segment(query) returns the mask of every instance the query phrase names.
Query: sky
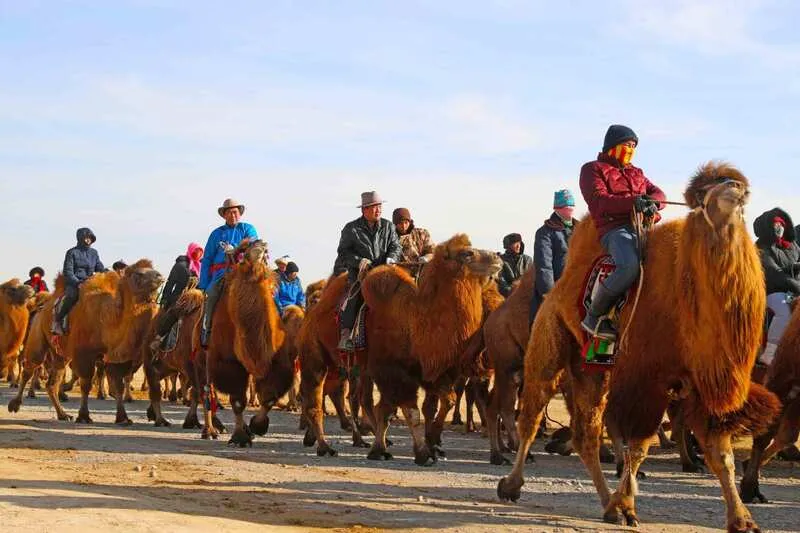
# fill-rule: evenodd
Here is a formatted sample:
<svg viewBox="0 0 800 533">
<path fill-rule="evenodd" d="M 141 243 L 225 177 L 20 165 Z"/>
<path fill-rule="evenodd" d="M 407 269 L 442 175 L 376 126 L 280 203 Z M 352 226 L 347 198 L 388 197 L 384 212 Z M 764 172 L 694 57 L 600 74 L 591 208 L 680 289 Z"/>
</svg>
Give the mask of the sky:
<svg viewBox="0 0 800 533">
<path fill-rule="evenodd" d="M 165 275 L 191 240 L 204 245 L 211 230 L 222 223 L 215 210 L 229 196 L 247 205 L 244 220 L 254 224 L 275 258 L 288 253 L 297 263 L 306 284 L 330 274 L 342 225 L 359 216 L 360 192 L 376 189 L 386 200 L 385 218 L 397 207 L 408 207 L 417 225 L 428 229 L 437 242 L 464 231 L 477 247 L 499 250 L 505 233 L 520 232 L 531 249 L 534 232 L 551 213 L 553 190 L 570 187 L 578 196 L 578 213 L 586 211 L 578 190 L 579 167 L 596 156 L 609 123 L 628 124 L 641 138 L 634 162 L 675 201 L 698 164 L 720 158 L 737 165 L 753 183 L 747 220 L 776 205 L 795 213 L 800 202 L 796 173 L 800 165 L 800 39 L 793 25 L 800 19 L 800 2 L 773 0 L 626 0 L 546 2 L 534 0 L 273 1 L 62 0 L 0 0 L 0 223 L 3 249 L 0 278 L 25 277 L 33 265 L 43 266 L 52 280 L 81 225 L 93 228 L 104 263 L 150 257 Z M 685 207 L 668 207 L 666 217 L 684 216 Z"/>
</svg>

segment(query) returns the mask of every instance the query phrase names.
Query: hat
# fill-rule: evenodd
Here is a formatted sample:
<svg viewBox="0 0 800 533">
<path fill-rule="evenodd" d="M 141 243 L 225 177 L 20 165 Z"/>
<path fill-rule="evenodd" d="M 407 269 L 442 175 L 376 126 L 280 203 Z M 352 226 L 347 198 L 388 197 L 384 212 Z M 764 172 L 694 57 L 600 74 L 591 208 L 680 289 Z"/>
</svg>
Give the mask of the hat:
<svg viewBox="0 0 800 533">
<path fill-rule="evenodd" d="M 517 233 L 512 233 L 507 235 L 503 239 L 503 248 L 507 248 L 514 243 L 518 242 L 522 242 L 521 234 Z"/>
<path fill-rule="evenodd" d="M 412 220 L 410 212 L 407 208 L 398 208 L 393 211 L 392 217 L 392 221 L 395 225 L 404 220 L 411 222 Z"/>
<path fill-rule="evenodd" d="M 299 272 L 299 269 L 295 262 L 289 261 L 286 268 L 286 273 L 289 274 L 295 272 Z"/>
<path fill-rule="evenodd" d="M 244 205 L 231 198 L 227 198 L 229 199 L 225 199 L 221 207 L 218 208 L 218 214 L 223 217 L 226 210 L 230 208 L 238 208 L 240 212 L 240 215 L 243 215 L 245 209 Z"/>
<path fill-rule="evenodd" d="M 36 274 L 39 274 L 40 277 L 44 277 L 45 273 L 42 267 L 38 266 L 32 268 L 29 272 L 29 277 L 33 278 L 32 277 Z"/>
<path fill-rule="evenodd" d="M 283 264 L 284 264 L 288 265 L 291 261 L 290 257 L 287 254 L 276 259 L 275 260 L 276 265 Z"/>
<path fill-rule="evenodd" d="M 370 191 L 361 193 L 361 205 L 357 207 L 363 208 L 384 203 L 381 197 L 377 192 L 373 191 Z"/>
<path fill-rule="evenodd" d="M 639 139 L 633 130 L 627 126 L 614 124 L 616 125 L 610 125 L 605 136 L 602 152 L 606 152 L 612 148 L 624 142 L 632 140 L 638 144 Z"/>
<path fill-rule="evenodd" d="M 570 190 L 566 189 L 562 189 L 564 190 L 559 190 L 554 193 L 554 203 L 553 205 L 554 209 L 565 207 L 575 207 L 575 200 L 573 195 Z"/>
</svg>

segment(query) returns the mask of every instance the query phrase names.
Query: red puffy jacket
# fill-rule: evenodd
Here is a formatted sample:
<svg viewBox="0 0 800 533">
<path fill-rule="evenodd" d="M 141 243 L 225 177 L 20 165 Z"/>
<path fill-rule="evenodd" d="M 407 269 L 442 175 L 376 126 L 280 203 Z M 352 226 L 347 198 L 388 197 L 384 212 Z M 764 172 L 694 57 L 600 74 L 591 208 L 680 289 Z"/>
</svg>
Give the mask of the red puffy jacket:
<svg viewBox="0 0 800 533">
<path fill-rule="evenodd" d="M 596 160 L 584 164 L 580 173 L 580 186 L 583 197 L 588 205 L 590 214 L 594 221 L 598 232 L 601 237 L 609 231 L 629 223 L 635 197 L 647 194 L 660 202 L 666 200 L 665 194 L 645 176 L 640 168 L 629 165 L 623 168 L 618 161 L 601 152 Z M 659 204 L 659 209 L 663 209 L 664 204 Z"/>
</svg>

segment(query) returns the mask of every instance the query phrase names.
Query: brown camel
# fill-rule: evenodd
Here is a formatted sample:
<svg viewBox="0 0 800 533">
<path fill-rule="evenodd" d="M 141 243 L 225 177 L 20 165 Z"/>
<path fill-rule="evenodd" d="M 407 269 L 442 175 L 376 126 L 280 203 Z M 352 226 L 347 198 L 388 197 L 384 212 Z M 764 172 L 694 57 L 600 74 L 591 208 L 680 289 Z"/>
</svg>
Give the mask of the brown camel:
<svg viewBox="0 0 800 533">
<path fill-rule="evenodd" d="M 500 269 L 501 261 L 495 253 L 473 248 L 467 236 L 460 233 L 437 246 L 432 260 L 423 269 L 417 286 L 406 272 L 396 267 L 377 267 L 364 278 L 362 290 L 368 309 L 367 321 L 368 327 L 367 370 L 382 395 L 374 410 L 376 427 L 374 444 L 368 455 L 370 459 L 389 459 L 386 437 L 389 418 L 399 406 L 413 435 L 415 462 L 420 465 L 431 464 L 440 453 L 441 435 L 445 417 L 453 407 L 455 396 L 453 386 L 463 367 L 462 356 L 469 342 L 479 330 L 484 316 L 483 292 Z M 419 386 L 425 387 L 426 395 L 423 410 L 425 417 L 424 429 L 417 404 Z"/>
<path fill-rule="evenodd" d="M 235 417 L 235 427 L 229 442 L 243 447 L 252 445 L 252 435 L 266 435 L 269 424 L 268 412 L 291 385 L 293 366 L 293 354 L 297 353 L 292 341 L 302 320 L 303 312 L 298 308 L 289 313 L 286 322 L 282 322 L 273 299 L 277 279 L 264 260 L 268 248 L 263 241 L 252 241 L 239 246 L 245 251 L 243 261 L 232 268 L 224 277 L 225 287 L 214 312 L 212 330 L 208 348 L 202 355 L 198 353 L 196 373 L 198 377 L 197 390 L 207 391 L 213 386 L 229 395 Z M 247 404 L 248 375 L 253 375 L 260 403 L 259 412 L 245 426 L 243 413 Z M 219 433 L 213 418 L 213 409 L 204 403 L 205 426 L 202 434 L 204 438 L 217 438 Z M 195 328 L 194 347 L 199 350 L 199 321 Z"/>
<path fill-rule="evenodd" d="M 634 502 L 636 475 L 671 398 L 681 397 L 687 423 L 703 447 L 708 465 L 720 480 L 727 507 L 727 524 L 730 531 L 751 531 L 757 527 L 736 492 L 731 436 L 746 428 L 757 432 L 767 425 L 780 405 L 774 395 L 749 380 L 760 342 L 765 305 L 763 278 L 758 255 L 745 226 L 742 212 L 749 195 L 747 179 L 736 169 L 724 163 L 708 163 L 700 168 L 687 187 L 684 199 L 693 210 L 683 219 L 662 224 L 651 231 L 645 250 L 647 255 L 638 304 L 627 304 L 620 319 L 622 338 L 614 370 L 592 375 L 582 372 L 581 346 L 584 342 L 578 304 L 592 262 L 603 253 L 593 223 L 582 220 L 571 239 L 567 269 L 539 310 L 526 351 L 522 410 L 517 423 L 522 437 L 512 473 L 500 481 L 497 491 L 501 500 L 519 499 L 526 457 L 535 436 L 543 408 L 557 389 L 561 377 L 569 380 L 573 397 L 571 417 L 573 443 L 590 474 L 604 509 L 604 520 L 638 525 Z M 611 494 L 600 466 L 598 452 L 607 392 L 609 413 L 627 444 L 624 472 L 616 493 Z"/>
<path fill-rule="evenodd" d="M 769 503 L 760 491 L 759 482 L 760 470 L 779 452 L 796 441 L 800 432 L 800 306 L 795 306 L 790 322 L 783 335 L 776 351 L 775 357 L 767 373 L 767 388 L 778 396 L 784 406 L 779 419 L 763 433 L 755 436 L 750 459 L 745 464 L 745 470 L 741 485 L 741 495 L 745 502 Z"/>
<path fill-rule="evenodd" d="M 48 352 L 60 354 L 48 359 L 48 393 L 60 420 L 69 420 L 50 384 L 53 379 L 57 387 L 63 379 L 65 366 L 70 362 L 80 378 L 81 392 L 81 405 L 76 422 L 92 423 L 88 407 L 88 396 L 91 390 L 97 360 L 103 358 L 115 392 L 117 405 L 116 424 L 127 425 L 132 423 L 125 410 L 123 384 L 126 376 L 139 364 L 145 347 L 146 333 L 158 307 L 155 302 L 156 292 L 163 279 L 148 260 L 142 259 L 127 268 L 122 276 L 113 271 L 94 275 L 80 286 L 80 299 L 71 312 L 69 318 L 70 329 L 66 335 L 57 340 L 50 334 L 49 327 L 52 316 L 54 299 L 35 318 L 28 344 L 25 348 L 25 363 L 20 391 L 30 378 L 34 369 L 43 363 Z M 22 394 L 9 401 L 9 410 L 16 413 L 22 402 Z M 56 282 L 56 297 L 63 293 L 63 279 L 60 275 Z"/>
<path fill-rule="evenodd" d="M 20 283 L 19 279 L 12 279 L 0 285 L 0 368 L 8 369 L 8 381 L 12 383 L 16 382 L 15 373 L 19 354 L 23 344 L 28 326 L 30 314 L 29 301 L 34 294 L 32 287 Z"/>
</svg>

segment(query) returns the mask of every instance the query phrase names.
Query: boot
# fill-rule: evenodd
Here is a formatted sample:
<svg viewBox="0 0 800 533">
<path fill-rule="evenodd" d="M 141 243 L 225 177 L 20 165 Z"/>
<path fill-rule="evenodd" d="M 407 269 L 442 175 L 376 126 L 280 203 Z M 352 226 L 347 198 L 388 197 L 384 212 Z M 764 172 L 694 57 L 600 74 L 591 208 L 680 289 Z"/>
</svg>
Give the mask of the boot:
<svg viewBox="0 0 800 533">
<path fill-rule="evenodd" d="M 581 324 L 582 328 L 594 337 L 611 341 L 615 341 L 617 337 L 617 331 L 611 320 L 606 316 L 618 299 L 619 295 L 609 290 L 600 282 L 597 290 L 593 298 L 589 309 L 584 319 Z"/>
<path fill-rule="evenodd" d="M 337 348 L 341 351 L 350 352 L 354 352 L 354 345 L 351 336 L 351 329 L 342 329 L 340 335 L 340 340 Z"/>
<path fill-rule="evenodd" d="M 66 334 L 63 322 L 64 322 L 63 317 L 55 316 L 51 324 L 51 334 L 58 336 L 62 336 Z"/>
</svg>

